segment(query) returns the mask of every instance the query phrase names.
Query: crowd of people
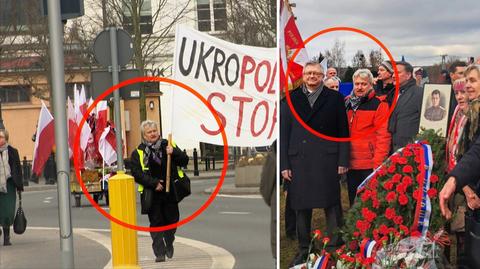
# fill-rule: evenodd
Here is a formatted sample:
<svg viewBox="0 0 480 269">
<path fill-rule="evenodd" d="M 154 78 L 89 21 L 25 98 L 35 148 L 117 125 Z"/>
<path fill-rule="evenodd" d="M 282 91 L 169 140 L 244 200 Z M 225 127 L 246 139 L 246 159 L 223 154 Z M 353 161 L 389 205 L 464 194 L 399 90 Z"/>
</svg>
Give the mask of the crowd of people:
<svg viewBox="0 0 480 269">
<path fill-rule="evenodd" d="M 410 143 L 419 132 L 424 92 L 423 84 L 428 80 L 421 69 L 415 70 L 410 63 L 403 61 L 396 62 L 399 80 L 395 82 L 392 62 L 386 60 L 378 67 L 376 78 L 369 69 L 359 69 L 353 75 L 353 89 L 347 97 L 338 92 L 339 81 L 335 68 L 329 67 L 326 72 L 318 62 L 307 62 L 303 70 L 303 84 L 289 93 L 293 107 L 302 120 L 316 132 L 332 137 L 341 138 L 352 137 L 348 142 L 339 142 L 319 137 L 305 129 L 292 114 L 286 101 L 281 101 L 280 118 L 280 169 L 286 197 L 285 221 L 287 237 L 298 240 L 298 251 L 290 266 L 305 263 L 311 238 L 312 208 L 323 208 L 326 212 L 327 234 L 333 237 L 328 246 L 333 248 L 342 244 L 341 239 L 335 237 L 334 230 L 339 228 L 343 222 L 340 191 L 340 178 L 346 176 L 350 206 L 354 202 L 357 186 L 394 152 Z M 457 263 L 468 268 L 480 268 L 480 259 L 471 252 L 472 246 L 480 247 L 480 240 L 468 232 L 474 229 L 480 230 L 479 169 L 475 169 L 480 163 L 479 115 L 480 105 L 480 71 L 477 65 L 456 61 L 450 65 L 448 81 L 452 84 L 452 97 L 449 106 L 448 133 L 445 146 L 447 159 L 445 175 L 450 177 L 440 195 L 442 213 L 447 219 L 452 216 L 447 203 L 455 192 L 456 196 L 450 207 L 465 214 L 455 214 L 458 225 L 452 225 L 451 230 L 457 237 Z M 424 111 L 424 117 L 435 120 L 446 116 L 446 108 L 439 106 L 439 93 L 433 91 L 431 95 L 431 107 Z M 396 82 L 399 87 L 398 95 L 394 94 Z M 395 102 L 395 106 L 389 118 L 389 110 Z"/>
</svg>

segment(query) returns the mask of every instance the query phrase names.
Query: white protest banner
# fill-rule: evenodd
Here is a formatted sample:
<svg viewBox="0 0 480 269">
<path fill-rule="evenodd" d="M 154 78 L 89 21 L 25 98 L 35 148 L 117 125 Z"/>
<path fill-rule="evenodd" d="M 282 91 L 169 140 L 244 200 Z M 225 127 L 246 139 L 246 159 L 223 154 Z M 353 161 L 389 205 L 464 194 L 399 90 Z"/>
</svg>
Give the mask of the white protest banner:
<svg viewBox="0 0 480 269">
<path fill-rule="evenodd" d="M 177 26 L 174 59 L 174 79 L 192 87 L 210 103 L 218 113 L 226 132 L 229 146 L 263 146 L 270 145 L 276 138 L 277 108 L 276 101 L 278 85 L 277 79 L 278 69 L 276 61 L 276 49 L 255 47 L 233 44 L 183 26 Z M 194 138 L 199 141 L 219 145 L 223 144 L 222 140 L 221 131 L 216 120 L 210 111 L 201 101 L 188 91 L 176 87 L 173 89 L 172 130 L 173 136 L 188 139 Z"/>
</svg>

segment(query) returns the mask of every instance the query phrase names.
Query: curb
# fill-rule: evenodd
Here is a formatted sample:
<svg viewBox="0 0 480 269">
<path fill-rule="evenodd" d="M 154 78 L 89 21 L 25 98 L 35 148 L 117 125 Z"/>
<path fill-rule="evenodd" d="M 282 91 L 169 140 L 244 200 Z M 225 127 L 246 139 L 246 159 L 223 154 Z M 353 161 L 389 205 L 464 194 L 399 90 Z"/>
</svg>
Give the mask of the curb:
<svg viewBox="0 0 480 269">
<path fill-rule="evenodd" d="M 235 185 L 231 184 L 226 184 L 228 185 L 223 185 L 219 192 L 219 194 L 235 195 L 249 195 L 260 194 L 259 186 L 253 187 L 235 187 Z M 204 193 L 209 194 L 211 194 L 215 188 L 216 187 L 211 187 L 204 190 Z"/>
</svg>

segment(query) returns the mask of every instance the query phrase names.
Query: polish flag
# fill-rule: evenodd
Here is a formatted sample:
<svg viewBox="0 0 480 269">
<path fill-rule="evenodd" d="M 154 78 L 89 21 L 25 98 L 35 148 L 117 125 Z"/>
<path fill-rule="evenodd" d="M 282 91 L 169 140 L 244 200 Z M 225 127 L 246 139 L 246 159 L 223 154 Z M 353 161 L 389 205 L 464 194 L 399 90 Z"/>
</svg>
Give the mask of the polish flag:
<svg viewBox="0 0 480 269">
<path fill-rule="evenodd" d="M 280 0 L 281 7 L 280 14 L 280 55 L 281 60 L 280 65 L 281 69 L 280 82 L 281 89 L 284 90 L 287 82 L 290 88 L 297 88 L 302 82 L 302 74 L 304 65 L 309 61 L 309 58 L 302 38 L 295 23 L 295 18 L 290 8 L 288 0 Z M 295 59 L 290 66 L 289 71 L 289 78 L 284 77 L 289 62 L 295 51 L 300 48 L 300 50 Z"/>
<path fill-rule="evenodd" d="M 54 121 L 53 117 L 49 111 L 46 106 L 42 100 L 42 106 L 39 117 L 37 125 L 36 137 L 33 157 L 32 171 L 35 175 L 39 176 L 43 170 L 44 166 L 52 151 L 55 141 L 54 125 Z"/>
<path fill-rule="evenodd" d="M 117 161 L 115 133 L 112 128 L 109 126 L 104 129 L 104 130 L 101 135 L 99 141 L 99 150 L 104 162 L 108 165 L 110 165 L 116 161 Z"/>
<path fill-rule="evenodd" d="M 99 141 L 99 139 L 102 133 L 106 127 L 107 125 L 108 110 L 107 101 L 102 100 L 104 101 L 99 101 L 96 107 L 96 114 L 95 137 L 95 141 Z"/>
<path fill-rule="evenodd" d="M 83 84 L 81 91 L 78 91 L 76 85 L 74 85 L 74 107 L 75 115 L 77 126 L 79 126 L 84 114 L 86 113 L 87 109 L 84 87 Z M 87 121 L 86 123 L 86 120 L 82 128 L 80 138 L 80 147 L 84 152 L 86 148 L 91 134 L 91 129 Z"/>
</svg>

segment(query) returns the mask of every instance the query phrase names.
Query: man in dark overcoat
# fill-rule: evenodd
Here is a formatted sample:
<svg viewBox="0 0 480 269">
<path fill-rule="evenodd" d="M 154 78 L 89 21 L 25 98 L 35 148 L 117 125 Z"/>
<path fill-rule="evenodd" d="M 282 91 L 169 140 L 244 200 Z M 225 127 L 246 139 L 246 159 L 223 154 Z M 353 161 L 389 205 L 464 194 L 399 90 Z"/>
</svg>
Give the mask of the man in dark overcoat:
<svg viewBox="0 0 480 269">
<path fill-rule="evenodd" d="M 299 250 L 291 265 L 299 264 L 305 261 L 311 237 L 311 220 L 313 208 L 324 208 L 327 220 L 327 233 L 332 237 L 332 232 L 342 224 L 342 215 L 340 203 L 340 193 L 339 174 L 343 174 L 347 171 L 349 162 L 349 142 L 340 143 L 318 137 L 307 130 L 295 119 L 286 102 L 282 102 L 281 106 L 280 135 L 280 170 L 284 179 L 290 181 L 289 194 L 292 208 L 296 211 L 297 227 L 297 235 L 299 242 Z M 349 137 L 347 117 L 343 97 L 339 92 L 323 87 L 324 70 L 318 62 L 310 62 L 305 65 L 303 72 L 303 78 L 304 84 L 290 93 L 291 101 L 296 112 L 306 124 L 319 133 L 333 137 Z M 335 244 L 337 240 L 333 239 L 331 243 Z"/>
</svg>

